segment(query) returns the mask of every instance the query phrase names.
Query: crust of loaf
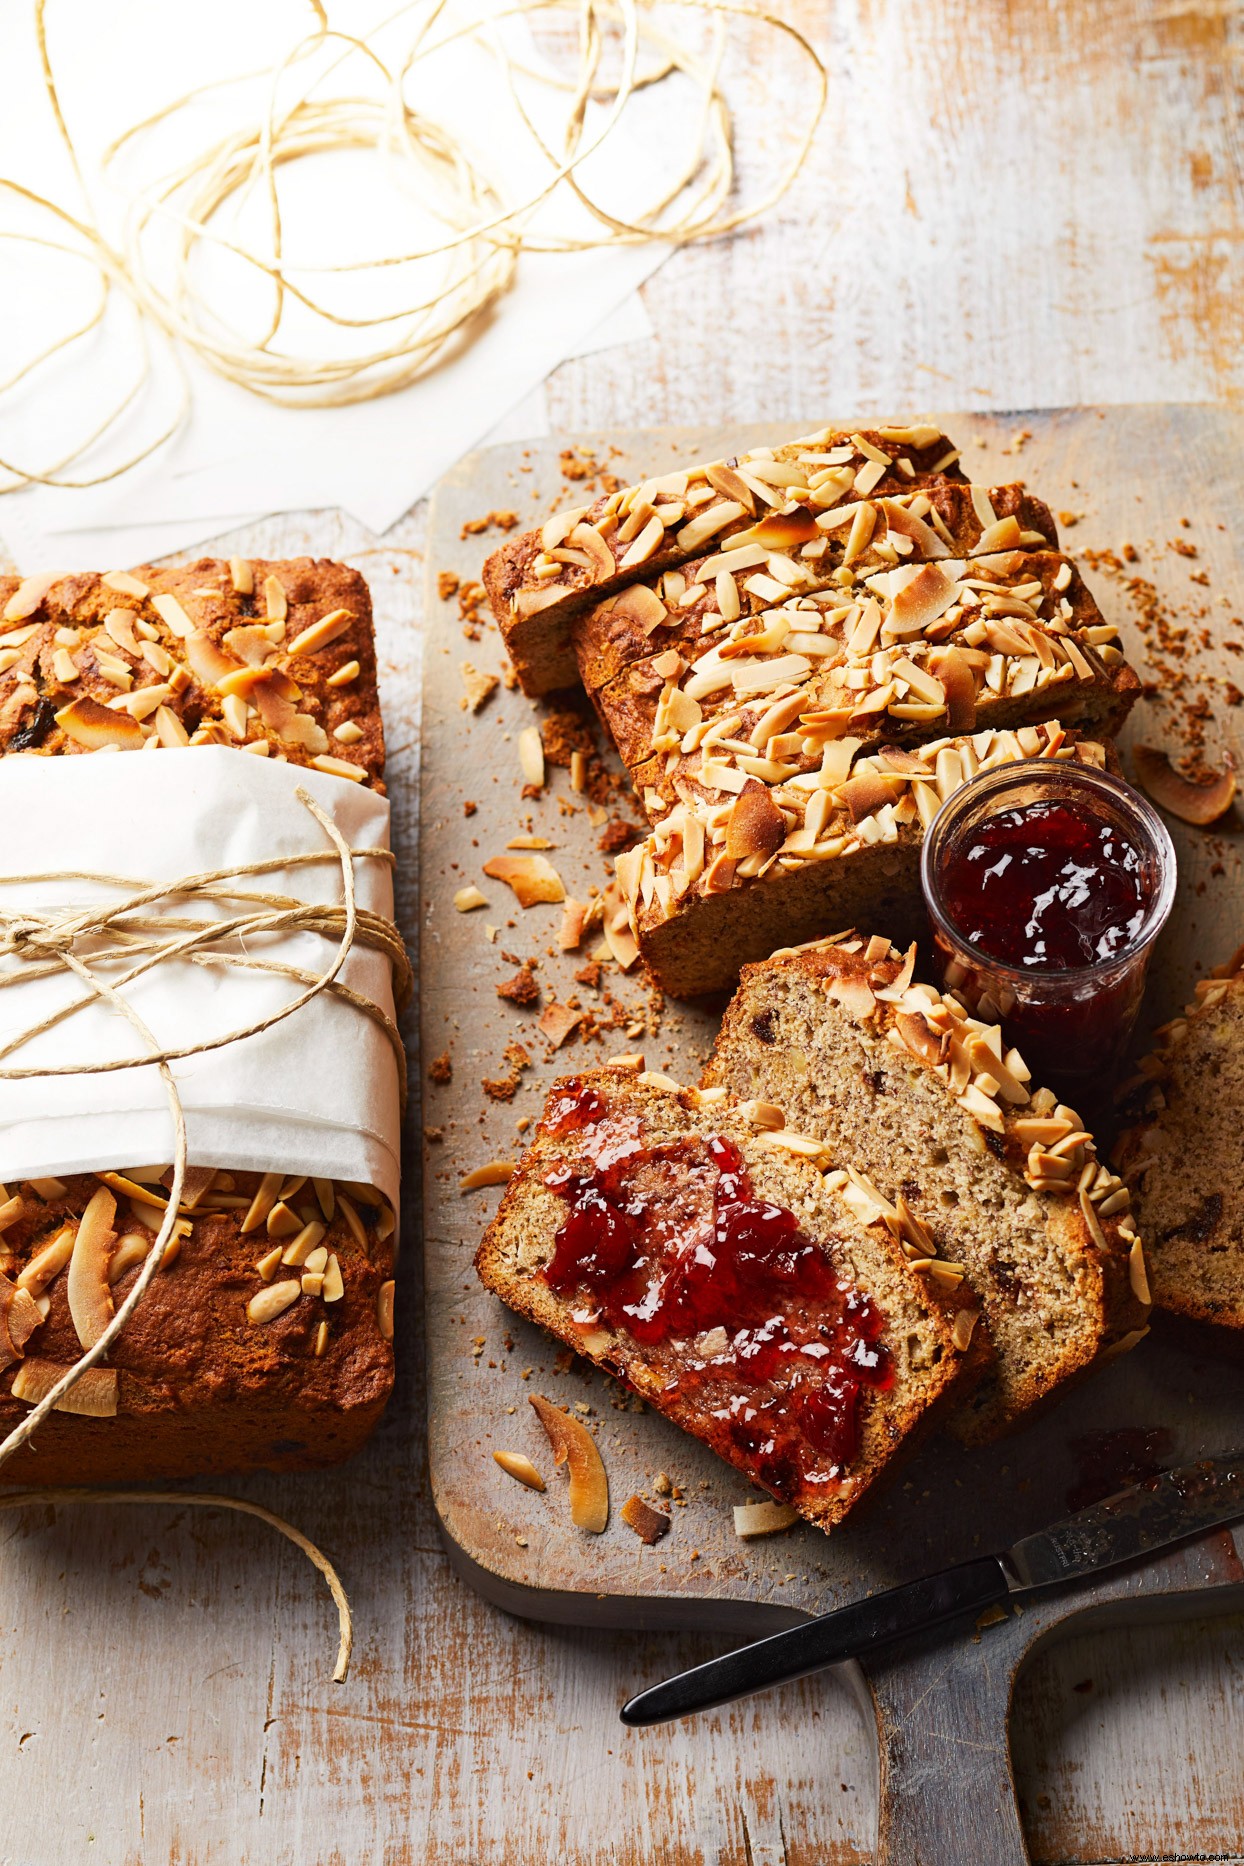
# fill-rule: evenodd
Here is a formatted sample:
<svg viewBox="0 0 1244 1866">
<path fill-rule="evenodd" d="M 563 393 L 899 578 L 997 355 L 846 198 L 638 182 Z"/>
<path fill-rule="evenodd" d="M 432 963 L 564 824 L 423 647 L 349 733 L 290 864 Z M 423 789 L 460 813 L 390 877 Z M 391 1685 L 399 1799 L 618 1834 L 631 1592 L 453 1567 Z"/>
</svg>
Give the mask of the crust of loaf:
<svg viewBox="0 0 1244 1866">
<path fill-rule="evenodd" d="M 273 1244 L 262 1227 L 243 1237 L 238 1214 L 198 1214 L 174 1262 L 158 1273 L 108 1358 L 119 1379 L 119 1411 L 112 1419 L 55 1413 L 0 1473 L 0 1484 L 79 1484 L 134 1482 L 259 1469 L 312 1469 L 339 1462 L 359 1448 L 375 1427 L 393 1387 L 393 1351 L 376 1318 L 379 1289 L 393 1274 L 393 1248 L 370 1226 L 371 1208 L 359 1205 L 367 1249 L 360 1247 L 339 1209 L 322 1242 L 341 1267 L 345 1294 L 332 1305 L 305 1293 L 283 1314 L 258 1326 L 247 1321 L 246 1303 L 264 1285 L 254 1266 Z M 270 659 L 300 690 L 295 708 L 323 729 L 329 754 L 363 771 L 363 782 L 383 793 L 384 743 L 378 700 L 370 591 L 356 570 L 327 560 L 249 560 L 251 593 L 239 593 L 225 561 L 203 557 L 192 564 L 128 572 L 152 594 L 174 596 L 197 631 L 226 654 L 229 631 L 269 621 L 266 580 L 276 578 L 286 603 L 285 632 Z M 0 676 L 0 754 L 76 755 L 85 749 L 56 725 L 54 714 L 79 694 L 107 703 L 122 691 L 101 673 L 94 647 L 131 670 L 134 692 L 168 680 L 151 662 L 121 646 L 103 625 L 108 612 L 121 608 L 142 619 L 174 668 L 187 667 L 186 644 L 151 601 L 85 573 L 58 578 L 28 618 L 0 625 L 0 648 L 21 633 L 18 660 Z M 12 1281 L 63 1224 L 78 1220 L 100 1181 L 89 1173 L 64 1179 L 65 1194 L 49 1199 L 27 1183 L 7 1188 L 22 1199 L 22 1215 L 0 1231 L 0 1273 Z M 26 1351 L 68 1366 L 81 1356 L 62 1271 L 48 1286 L 51 1309 Z M 209 725 L 211 742 L 239 745 L 222 718 L 219 695 L 193 677 L 165 702 L 190 735 Z M 245 737 L 300 765 L 314 756 L 305 745 L 286 742 L 251 711 Z M 0 1371 L 0 1436 L 28 1417 L 29 1407 L 10 1395 L 17 1364 Z M 345 627 L 320 649 L 289 652 L 303 630 L 341 609 Z M 54 664 L 57 630 L 77 631 L 78 679 L 62 685 Z M 120 1199 L 118 1232 L 155 1236 Z M 327 677 L 356 660 L 358 676 L 334 688 Z M 19 586 L 16 578 L 0 578 L 0 614 Z M 259 1175 L 235 1173 L 239 1193 L 254 1191 Z M 134 1268 L 113 1288 L 119 1304 L 138 1273 Z M 329 1323 L 326 1346 L 318 1357 L 313 1347 L 321 1321 Z M 360 737 L 336 738 L 341 725 L 357 726 Z"/>
<path fill-rule="evenodd" d="M 1146 1243 L 1154 1305 L 1175 1315 L 1235 1332 L 1244 1340 L 1244 1138 L 1239 1113 L 1244 1092 L 1244 949 L 1197 986 L 1195 1000 L 1159 1034 L 1159 1046 L 1143 1063 L 1124 1104 L 1126 1122 L 1112 1154 L 1117 1168 L 1133 1185 Z"/>
<path fill-rule="evenodd" d="M 890 1391 L 868 1393 L 863 1404 L 861 1454 L 834 1496 L 789 1498 L 809 1519 L 827 1528 L 844 1518 L 892 1461 L 981 1370 L 989 1355 L 983 1333 L 974 1353 L 960 1354 L 950 1337 L 955 1315 L 963 1300 L 938 1297 L 912 1267 L 883 1225 L 865 1226 L 828 1190 L 816 1165 L 768 1146 L 729 1102 L 702 1108 L 696 1091 L 656 1085 L 607 1068 L 581 1076 L 604 1098 L 609 1115 L 638 1115 L 643 1139 L 650 1143 L 683 1135 L 725 1134 L 741 1146 L 758 1190 L 799 1213 L 814 1238 L 830 1225 L 835 1235 L 834 1257 L 887 1314 L 885 1340 L 895 1358 L 896 1378 Z M 747 1456 L 689 1398 L 665 1390 L 668 1373 L 654 1367 L 653 1355 L 623 1333 L 599 1328 L 587 1334 L 572 1321 L 573 1302 L 554 1293 L 539 1274 L 565 1216 L 564 1202 L 542 1184 L 545 1172 L 575 1158 L 574 1136 L 559 1140 L 542 1122 L 479 1247 L 475 1265 L 483 1282 L 512 1307 L 626 1383 L 648 1403 L 752 1476 Z"/>
<path fill-rule="evenodd" d="M 678 526 L 672 525 L 662 546 L 641 562 L 623 570 L 620 564 L 628 543 L 611 537 L 607 542 L 615 567 L 610 573 L 566 562 L 555 577 L 538 579 L 533 568 L 544 553 L 542 527 L 506 540 L 486 561 L 482 577 L 493 613 L 523 690 L 532 697 L 576 684 L 578 675 L 572 639 L 572 621 L 586 609 L 625 585 L 688 561 L 696 552 L 677 543 Z M 930 475 L 935 466 L 941 476 L 962 479 L 954 447 L 943 434 L 925 446 L 902 445 L 886 438 L 888 431 L 826 429 L 769 451 L 780 462 L 815 449 L 824 451 L 859 440 L 894 461 L 872 489 L 873 497 L 910 490 L 915 476 Z M 625 501 L 641 489 L 626 488 L 579 510 L 589 526 L 606 517 L 618 499 Z M 521 599 L 556 591 L 556 597 L 533 613 L 523 614 Z M 755 522 L 753 513 L 721 531 L 718 543 Z M 870 454 L 857 451 L 859 467 L 869 464 Z M 899 469 L 898 458 L 908 461 L 910 473 Z M 693 466 L 688 473 L 703 475 L 703 468 Z"/>
<path fill-rule="evenodd" d="M 867 1015 L 852 1006 L 852 984 L 889 990 L 902 972 L 898 955 L 869 961 L 866 940 L 822 943 L 746 968 L 703 1076 L 703 1084 L 776 1101 L 794 1126 L 823 1140 L 829 1152 L 855 1164 L 889 1200 L 903 1196 L 944 1256 L 962 1263 L 982 1306 L 998 1358 L 996 1374 L 973 1394 L 953 1426 L 959 1437 L 981 1443 L 1006 1431 L 1145 1332 L 1149 1310 L 1133 1285 L 1143 1285 L 1143 1255 L 1127 1212 L 1096 1220 L 1105 1248 L 1096 1242 L 1078 1199 L 1035 1190 L 1025 1177 L 1026 1146 L 1016 1129 L 1027 1109 L 998 1102 L 1002 1133 L 984 1126 L 956 1100 L 931 1055 L 916 1055 L 900 1033 L 898 1005 L 876 999 Z M 1119 1181 L 1100 1167 L 1101 1198 L 1119 1189 Z"/>
</svg>

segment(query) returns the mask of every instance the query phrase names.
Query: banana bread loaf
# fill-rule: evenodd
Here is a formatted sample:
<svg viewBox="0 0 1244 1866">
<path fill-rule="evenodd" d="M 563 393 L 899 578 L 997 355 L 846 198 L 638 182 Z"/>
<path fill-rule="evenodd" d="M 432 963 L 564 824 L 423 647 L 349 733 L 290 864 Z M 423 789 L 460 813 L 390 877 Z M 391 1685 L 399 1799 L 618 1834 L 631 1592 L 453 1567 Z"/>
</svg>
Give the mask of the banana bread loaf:
<svg viewBox="0 0 1244 1866">
<path fill-rule="evenodd" d="M 1196 987 L 1194 1001 L 1158 1034 L 1158 1048 L 1141 1063 L 1139 1078 L 1130 1085 L 1123 1104 L 1125 1125 L 1113 1153 L 1114 1163 L 1132 1186 L 1144 1232 L 1154 1304 L 1183 1317 L 1244 1330 L 1244 1131 L 1236 1124 L 1244 1085 L 1244 953 L 1243 949 Z"/>
<path fill-rule="evenodd" d="M 255 1468 L 300 1469 L 335 1463 L 361 1446 L 380 1416 L 393 1384 L 394 1213 L 375 1189 L 291 1175 L 216 1171 L 210 1162 L 191 1163 L 173 1245 L 105 1365 L 90 1370 L 29 1444 L 5 1464 L 0 1482 L 66 1484 L 139 1481 Z M 0 582 L 0 755 L 63 754 L 223 743 L 383 788 L 384 744 L 378 705 L 369 591 L 356 571 L 325 561 L 223 563 L 205 558 L 188 567 Z M 82 1351 L 132 1287 L 164 1216 L 170 1174 L 165 1165 L 140 1165 L 0 1186 L 0 1436 L 12 1429 Z"/>
<path fill-rule="evenodd" d="M 732 986 L 744 965 L 833 930 L 880 920 L 903 945 L 923 933 L 927 924 L 918 877 L 923 832 L 949 795 L 979 771 L 1020 759 L 1042 757 L 1102 767 L 1115 762 L 1109 744 L 1083 739 L 1053 723 L 934 741 L 911 748 L 869 746 L 854 738 L 834 741 L 815 779 L 814 789 L 786 780 L 769 785 L 752 776 L 738 795 L 710 793 L 694 783 L 682 783 L 680 801 L 660 819 L 645 840 L 617 858 L 616 871 L 641 955 L 664 992 L 686 998 Z"/>
<path fill-rule="evenodd" d="M 695 558 L 711 540 L 718 550 L 733 537 L 761 525 L 764 540 L 782 549 L 818 536 L 812 515 L 854 497 L 855 503 L 907 491 L 924 478 L 961 477 L 957 451 L 937 427 L 925 426 L 857 432 L 826 428 L 776 448 L 758 448 L 722 461 L 682 469 L 615 491 L 589 505 L 556 513 L 538 529 L 506 541 L 484 564 L 484 584 L 504 642 L 524 691 L 533 696 L 573 684 L 578 677 L 572 642 L 572 619 L 617 589 Z M 872 527 L 862 516 L 852 520 L 857 538 Z"/>
<path fill-rule="evenodd" d="M 955 1277 L 941 1279 L 867 1207 L 843 1171 L 826 1170 L 819 1143 L 783 1130 L 779 1111 L 679 1087 L 666 1079 L 606 1068 L 555 1082 L 535 1136 L 480 1246 L 476 1262 L 481 1279 L 510 1305 L 628 1383 L 646 1401 L 824 1528 L 842 1520 L 914 1432 L 931 1421 L 971 1367 L 976 1306 L 955 1292 Z"/>
<path fill-rule="evenodd" d="M 954 1429 L 972 1442 L 991 1438 L 1145 1332 L 1149 1303 L 1144 1256 L 1125 1184 L 1103 1164 L 1078 1114 L 1032 1084 L 1021 1058 L 1003 1043 L 998 1028 L 969 1017 L 959 1003 L 913 978 L 915 947 L 903 958 L 882 937 L 829 940 L 746 968 L 704 1075 L 704 1084 L 781 1105 L 791 1126 L 822 1141 L 831 1156 L 859 1170 L 882 1203 L 907 1212 L 924 1230 L 929 1253 L 958 1263 L 980 1302 L 997 1357 L 996 1372 L 969 1397 Z"/>
</svg>

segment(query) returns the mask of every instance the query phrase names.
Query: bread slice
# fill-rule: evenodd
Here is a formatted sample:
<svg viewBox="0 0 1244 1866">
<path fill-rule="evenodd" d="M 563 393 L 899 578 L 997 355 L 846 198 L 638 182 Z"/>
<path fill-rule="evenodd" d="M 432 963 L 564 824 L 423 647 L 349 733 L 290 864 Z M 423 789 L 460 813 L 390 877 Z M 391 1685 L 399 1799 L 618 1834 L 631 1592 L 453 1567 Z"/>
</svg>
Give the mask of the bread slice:
<svg viewBox="0 0 1244 1866">
<path fill-rule="evenodd" d="M 881 923 L 903 944 L 925 932 L 926 923 L 918 868 L 924 830 L 950 795 L 979 771 L 1021 759 L 1041 757 L 1102 768 L 1116 763 L 1110 744 L 1084 739 L 1054 723 L 938 740 L 912 749 L 861 747 L 857 739 L 836 741 L 837 770 L 825 763 L 813 789 L 751 778 L 739 795 L 713 795 L 689 785 L 644 841 L 618 858 L 615 866 L 641 956 L 667 995 L 686 998 L 731 987 L 745 964 L 844 927 Z"/>
<path fill-rule="evenodd" d="M 678 470 L 611 493 L 593 503 L 556 514 L 537 529 L 507 541 L 485 562 L 483 578 L 493 611 L 524 692 L 534 696 L 576 683 L 578 676 L 571 638 L 572 619 L 617 589 L 695 558 L 711 540 L 716 548 L 763 525 L 759 537 L 773 548 L 790 549 L 819 537 L 814 515 L 837 506 L 841 518 L 852 505 L 871 515 L 859 520 L 859 532 L 872 529 L 870 498 L 906 492 L 921 475 L 960 477 L 957 451 L 937 427 L 926 425 L 855 432 L 827 427 L 776 448 L 755 448 L 742 455 Z"/>
<path fill-rule="evenodd" d="M 956 1279 L 912 1261 L 879 1213 L 841 1171 L 825 1171 L 820 1145 L 782 1129 L 780 1111 L 680 1087 L 665 1078 L 606 1068 L 555 1082 L 534 1139 L 479 1248 L 475 1264 L 483 1282 L 514 1308 L 622 1379 L 649 1403 L 825 1529 L 845 1517 L 892 1459 L 971 1373 L 976 1304 L 956 1292 Z M 630 1285 L 578 1279 L 570 1220 L 576 1197 L 593 1201 L 580 1222 L 592 1262 L 632 1267 Z M 812 1356 L 780 1347 L 783 1335 Z M 740 1164 L 750 1184 L 729 1179 Z"/>
<path fill-rule="evenodd" d="M 1150 1283 L 1155 1304 L 1180 1316 L 1244 1331 L 1244 957 L 1244 948 L 1195 988 L 1194 1003 L 1158 1033 L 1160 1046 L 1142 1064 L 1123 1106 L 1126 1124 L 1112 1154 L 1117 1168 L 1131 1182 L 1146 1236 Z"/>
<path fill-rule="evenodd" d="M 852 583 L 895 567 L 1013 549 L 1058 550 L 1058 533 L 1051 510 L 1019 484 L 988 487 L 942 478 L 915 481 L 911 490 L 869 501 L 875 522 L 863 548 L 853 522 L 834 525 L 814 540 L 788 550 L 729 541 L 671 571 L 647 577 L 588 609 L 573 625 L 573 643 L 580 680 L 590 694 L 605 688 L 628 666 L 674 646 L 688 663 L 719 642 L 724 620 L 750 617 L 822 592 L 819 610 L 841 606 Z M 853 507 L 845 503 L 818 516 L 822 527 Z"/>
<path fill-rule="evenodd" d="M 928 1234 L 930 1252 L 961 1264 L 981 1306 L 998 1357 L 995 1374 L 971 1396 L 953 1429 L 974 1443 L 998 1435 L 1067 1383 L 1140 1339 L 1149 1311 L 1144 1259 L 1124 1183 L 1101 1162 L 1078 1114 L 1045 1090 L 1032 1090 L 1023 1060 L 1002 1041 L 998 1028 L 970 1018 L 955 1000 L 913 980 L 915 947 L 902 959 L 884 938 L 851 937 L 781 954 L 745 970 L 702 1082 L 783 1106 L 789 1125 L 822 1141 L 832 1157 L 852 1164 L 890 1205 L 909 1212 Z"/>
<path fill-rule="evenodd" d="M 1117 734 L 1141 688 L 1139 681 L 1074 566 L 1056 553 L 1013 552 L 878 573 L 837 591 L 828 609 L 823 595 L 810 596 L 723 628 L 691 664 L 675 649 L 633 664 L 593 698 L 651 815 L 674 803 L 686 782 L 725 792 L 740 790 L 748 775 L 770 781 L 815 771 L 827 749 L 833 760 L 844 737 L 872 744 L 912 744 L 953 733 L 1009 729 L 1058 717 L 1098 736 Z M 938 578 L 936 587 L 912 579 Z"/>
</svg>

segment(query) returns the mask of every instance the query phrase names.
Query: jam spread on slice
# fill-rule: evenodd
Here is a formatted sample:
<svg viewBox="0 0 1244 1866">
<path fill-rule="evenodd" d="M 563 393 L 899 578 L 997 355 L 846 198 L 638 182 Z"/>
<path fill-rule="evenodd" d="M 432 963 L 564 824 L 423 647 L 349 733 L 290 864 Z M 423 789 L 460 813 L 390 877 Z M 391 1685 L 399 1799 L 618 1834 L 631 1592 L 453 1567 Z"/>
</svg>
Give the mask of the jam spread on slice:
<svg viewBox="0 0 1244 1866">
<path fill-rule="evenodd" d="M 586 1083 L 565 1083 L 545 1117 L 555 1134 L 580 1133 L 587 1158 L 546 1174 L 545 1184 L 569 1206 L 544 1278 L 556 1293 L 585 1299 L 575 1318 L 586 1324 L 601 1318 L 647 1348 L 653 1363 L 668 1370 L 667 1392 L 681 1394 L 713 1417 L 716 1438 L 737 1448 L 764 1485 L 784 1496 L 837 1483 L 859 1452 L 863 1393 L 892 1384 L 891 1360 L 880 1340 L 886 1319 L 869 1297 L 841 1278 L 830 1258 L 788 1209 L 757 1196 L 738 1147 L 730 1139 L 686 1137 L 650 1147 L 641 1143 L 637 1117 L 609 1114 L 599 1092 Z"/>
<path fill-rule="evenodd" d="M 1078 801 L 1042 800 L 1001 810 L 979 823 L 955 850 L 942 879 L 947 911 L 966 938 L 1001 964 L 1033 971 L 1057 971 L 1109 962 L 1127 950 L 1143 926 L 1151 894 L 1141 851 L 1117 825 Z"/>
</svg>

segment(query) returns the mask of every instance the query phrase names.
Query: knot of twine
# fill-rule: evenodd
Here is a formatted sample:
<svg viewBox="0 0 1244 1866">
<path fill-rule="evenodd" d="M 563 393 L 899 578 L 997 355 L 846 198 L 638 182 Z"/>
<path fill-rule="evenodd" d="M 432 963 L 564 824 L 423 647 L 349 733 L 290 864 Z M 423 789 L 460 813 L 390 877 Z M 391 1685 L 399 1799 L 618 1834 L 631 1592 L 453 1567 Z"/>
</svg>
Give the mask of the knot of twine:
<svg viewBox="0 0 1244 1866">
<path fill-rule="evenodd" d="M 160 1268 L 177 1221 L 187 1165 L 186 1116 L 170 1064 L 260 1035 L 327 992 L 367 1016 L 383 1030 L 396 1058 L 403 1109 L 406 1095 L 405 1051 L 395 1022 L 380 1005 L 343 983 L 339 975 L 355 945 L 382 953 L 391 967 L 395 1002 L 402 1009 L 413 991 L 413 972 L 395 923 L 356 904 L 355 863 L 363 859 L 393 865 L 391 850 L 350 847 L 332 820 L 301 786 L 295 794 L 324 832 L 332 848 L 194 874 L 157 884 L 75 870 L 2 877 L 6 886 L 82 880 L 120 890 L 119 898 L 44 916 L 0 908 L 0 955 L 22 963 L 0 973 L 0 990 L 60 971 L 71 971 L 85 987 L 80 995 L 0 1045 L 0 1062 L 90 1004 L 103 1001 L 125 1018 L 141 1040 L 142 1052 L 131 1057 L 50 1066 L 0 1066 L 0 1080 L 92 1074 L 155 1066 L 165 1086 L 174 1130 L 173 1180 L 163 1221 L 133 1287 L 101 1336 L 0 1443 L 0 1467 L 11 1458 L 88 1369 L 106 1357 Z M 288 979 L 302 988 L 291 1000 L 263 1018 L 213 1038 L 171 1047 L 161 1045 L 124 995 L 126 988 L 155 967 L 173 960 L 259 971 Z M 327 863 L 340 867 L 343 894 L 340 903 L 308 903 L 294 896 L 240 889 L 239 878 Z M 346 1678 L 352 1643 L 352 1619 L 343 1588 L 327 1558 L 287 1523 L 258 1507 L 215 1496 L 211 1503 L 261 1517 L 297 1543 L 325 1576 L 339 1611 L 340 1641 L 334 1680 Z M 329 963 L 317 973 L 246 952 L 244 942 L 257 936 L 309 932 L 338 941 Z M 146 911 L 173 897 L 226 902 L 235 910 L 220 918 L 199 918 Z M 140 1495 L 195 1501 L 191 1494 L 48 1490 L 40 1498 L 134 1501 Z M 121 964 L 123 974 L 110 982 L 95 969 Z"/>
</svg>

